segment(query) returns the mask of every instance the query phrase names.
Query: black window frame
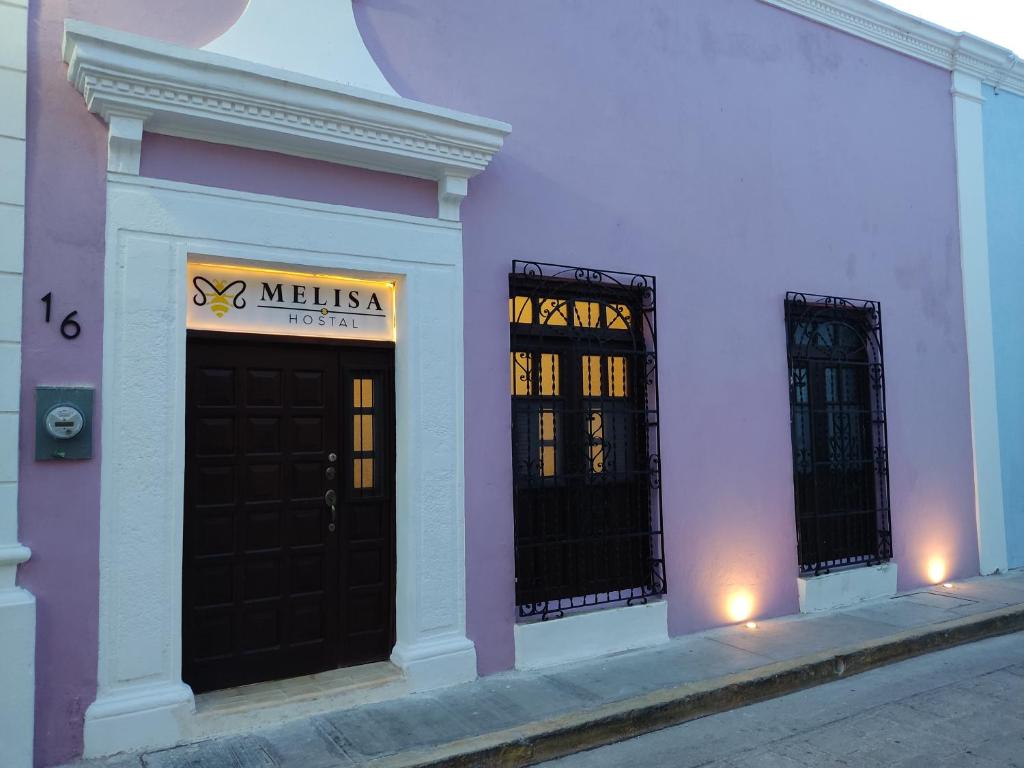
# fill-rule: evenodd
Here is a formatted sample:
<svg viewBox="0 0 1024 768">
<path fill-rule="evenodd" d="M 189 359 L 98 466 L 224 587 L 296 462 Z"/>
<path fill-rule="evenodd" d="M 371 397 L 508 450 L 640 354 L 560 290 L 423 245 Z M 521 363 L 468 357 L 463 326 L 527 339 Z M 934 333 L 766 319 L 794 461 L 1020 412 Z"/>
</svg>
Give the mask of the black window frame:
<svg viewBox="0 0 1024 768">
<path fill-rule="evenodd" d="M 893 558 L 884 360 L 881 302 L 788 291 L 785 301 L 794 490 L 799 570 L 802 575 L 820 575 L 841 567 L 878 565 Z"/>
<path fill-rule="evenodd" d="M 661 491 L 655 301 L 657 284 L 653 276 L 515 260 L 509 277 L 513 498 L 515 522 L 516 601 L 519 618 L 556 618 L 570 611 L 608 603 L 643 603 L 666 592 Z M 590 379 L 586 357 L 595 357 L 601 383 Z M 558 355 L 557 384 L 552 363 L 542 367 L 541 355 Z M 523 304 L 520 317 L 513 317 L 518 296 Z M 545 427 L 543 410 L 554 414 Z M 564 324 L 547 322 L 559 313 Z M 543 454 L 544 444 L 553 444 L 550 453 Z M 542 374 L 553 380 L 541 383 Z"/>
</svg>

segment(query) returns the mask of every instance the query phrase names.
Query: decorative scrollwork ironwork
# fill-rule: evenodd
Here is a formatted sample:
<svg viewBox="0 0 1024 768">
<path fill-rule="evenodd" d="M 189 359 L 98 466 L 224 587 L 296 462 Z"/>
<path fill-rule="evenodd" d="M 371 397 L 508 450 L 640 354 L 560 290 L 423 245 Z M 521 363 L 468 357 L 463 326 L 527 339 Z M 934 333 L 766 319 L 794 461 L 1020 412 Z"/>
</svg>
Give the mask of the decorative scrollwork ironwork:
<svg viewBox="0 0 1024 768">
<path fill-rule="evenodd" d="M 786 295 L 785 307 L 790 384 L 791 423 L 799 564 L 801 572 L 819 574 L 844 566 L 880 563 L 892 557 L 891 523 L 881 306 L 878 302 L 791 292 Z"/>
<path fill-rule="evenodd" d="M 666 592 L 662 527 L 655 307 L 656 285 L 654 276 L 516 260 L 510 278 L 510 327 L 513 373 L 512 383 L 513 457 L 517 605 L 520 617 L 556 618 L 571 610 L 599 604 L 643 602 Z"/>
</svg>

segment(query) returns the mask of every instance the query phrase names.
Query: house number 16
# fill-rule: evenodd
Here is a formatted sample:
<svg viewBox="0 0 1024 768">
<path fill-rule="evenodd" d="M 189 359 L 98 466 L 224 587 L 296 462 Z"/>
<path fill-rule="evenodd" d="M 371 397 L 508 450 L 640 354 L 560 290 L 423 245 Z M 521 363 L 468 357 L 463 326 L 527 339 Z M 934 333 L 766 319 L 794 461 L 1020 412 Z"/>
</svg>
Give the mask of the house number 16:
<svg viewBox="0 0 1024 768">
<path fill-rule="evenodd" d="M 65 339 L 72 340 L 77 338 L 81 332 L 81 326 L 74 318 L 78 313 L 77 309 L 67 314 L 62 321 L 60 327 L 60 333 Z M 45 315 L 45 322 L 50 324 L 51 320 L 52 300 L 52 292 L 48 292 L 41 300 L 46 306 Z"/>
</svg>

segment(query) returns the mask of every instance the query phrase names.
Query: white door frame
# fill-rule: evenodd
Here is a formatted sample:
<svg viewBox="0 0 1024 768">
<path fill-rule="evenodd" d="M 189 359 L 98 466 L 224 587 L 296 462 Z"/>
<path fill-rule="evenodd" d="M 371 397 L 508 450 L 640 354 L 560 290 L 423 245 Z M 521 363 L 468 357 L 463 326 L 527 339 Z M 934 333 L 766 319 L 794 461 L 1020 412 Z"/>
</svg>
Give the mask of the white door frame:
<svg viewBox="0 0 1024 768">
<path fill-rule="evenodd" d="M 392 656 L 414 691 L 466 681 L 476 677 L 475 649 L 465 632 L 462 229 L 460 223 L 292 200 L 110 173 L 107 188 L 103 377 L 98 694 L 85 716 L 85 756 L 170 745 L 186 739 L 195 710 L 192 690 L 181 681 L 181 597 L 185 422 L 186 266 L 188 255 L 395 280 L 397 284 L 396 401 L 396 644 Z"/>
</svg>

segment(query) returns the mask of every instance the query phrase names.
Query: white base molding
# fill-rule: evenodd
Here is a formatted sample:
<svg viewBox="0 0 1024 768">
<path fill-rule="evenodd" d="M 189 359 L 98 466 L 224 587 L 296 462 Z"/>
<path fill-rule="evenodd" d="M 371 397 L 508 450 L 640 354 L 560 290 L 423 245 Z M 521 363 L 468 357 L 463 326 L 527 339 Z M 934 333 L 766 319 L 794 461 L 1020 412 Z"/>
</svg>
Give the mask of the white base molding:
<svg viewBox="0 0 1024 768">
<path fill-rule="evenodd" d="M 35 679 L 34 673 L 36 624 L 36 606 L 34 596 L 19 587 L 0 591 L 0 693 L 0 754 L 4 768 L 32 768 L 33 762 Z"/>
<path fill-rule="evenodd" d="M 477 662 L 474 644 L 463 635 L 453 635 L 413 644 L 397 643 L 392 653 L 391 661 L 402 670 L 411 692 L 433 689 L 471 681 L 477 678 Z"/>
<path fill-rule="evenodd" d="M 646 604 L 598 610 L 547 621 L 518 624 L 514 627 L 516 670 L 537 669 L 657 645 L 668 641 L 667 602 L 662 600 Z"/>
<path fill-rule="evenodd" d="M 849 606 L 872 599 L 895 596 L 897 589 L 897 563 L 890 562 L 878 566 L 866 567 L 857 567 L 818 576 L 798 578 L 799 600 L 801 613 L 815 613 Z"/>
<path fill-rule="evenodd" d="M 103 695 L 96 699 L 86 712 L 84 732 L 84 758 L 105 756 L 122 752 L 169 746 L 179 743 L 183 737 L 183 725 L 194 714 L 194 698 L 191 689 L 185 683 L 161 682 L 130 687 Z"/>
</svg>

